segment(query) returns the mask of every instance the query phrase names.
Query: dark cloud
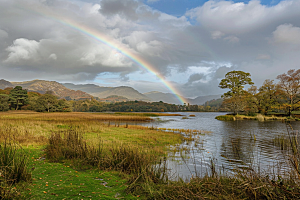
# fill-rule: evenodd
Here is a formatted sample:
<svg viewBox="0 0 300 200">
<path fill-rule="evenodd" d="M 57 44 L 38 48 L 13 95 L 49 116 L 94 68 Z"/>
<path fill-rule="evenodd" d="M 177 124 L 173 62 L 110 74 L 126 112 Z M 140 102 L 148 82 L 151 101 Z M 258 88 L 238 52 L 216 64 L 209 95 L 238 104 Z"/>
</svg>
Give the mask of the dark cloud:
<svg viewBox="0 0 300 200">
<path fill-rule="evenodd" d="M 105 15 L 112 16 L 116 15 L 120 15 L 122 17 L 129 18 L 127 19 L 133 20 L 137 20 L 139 19 L 137 13 L 136 14 L 137 9 L 140 4 L 139 2 L 130 0 L 121 0 L 123 1 L 115 0 L 103 0 L 100 2 L 101 8 L 99 12 Z"/>
<path fill-rule="evenodd" d="M 223 92 L 218 86 L 219 82 L 229 70 L 243 70 L 252 74 L 252 78 L 258 86 L 266 79 L 275 79 L 277 75 L 285 72 L 289 69 L 299 68 L 300 59 L 299 55 L 300 51 L 300 0 L 282 1 L 276 6 L 264 6 L 258 1 L 251 1 L 247 4 L 224 1 L 208 1 L 202 6 L 188 11 L 185 16 L 175 17 L 157 11 L 137 0 L 104 0 L 100 1 L 88 0 L 81 1 L 61 0 L 12 0 L 8 1 L 0 0 L 0 62 L 1 78 L 12 80 L 42 79 L 75 82 L 91 82 L 100 74 L 107 72 L 116 74 L 120 77 L 116 81 L 119 85 L 123 83 L 143 90 L 147 90 L 152 88 L 159 89 L 157 80 L 153 81 L 151 88 L 151 80 L 135 81 L 130 81 L 130 75 L 146 70 L 125 54 L 90 36 L 79 30 L 59 21 L 63 19 L 73 20 L 92 29 L 94 34 L 107 37 L 106 41 L 114 45 L 138 59 L 148 63 L 152 68 L 172 82 L 186 97 L 213 94 L 219 94 Z M 197 24 L 190 24 L 189 18 L 196 20 Z"/>
<path fill-rule="evenodd" d="M 205 78 L 204 74 L 196 73 L 197 74 L 193 74 L 189 77 L 187 85 L 188 84 L 190 84 L 196 81 L 198 81 L 204 78 L 205 80 Z"/>
</svg>

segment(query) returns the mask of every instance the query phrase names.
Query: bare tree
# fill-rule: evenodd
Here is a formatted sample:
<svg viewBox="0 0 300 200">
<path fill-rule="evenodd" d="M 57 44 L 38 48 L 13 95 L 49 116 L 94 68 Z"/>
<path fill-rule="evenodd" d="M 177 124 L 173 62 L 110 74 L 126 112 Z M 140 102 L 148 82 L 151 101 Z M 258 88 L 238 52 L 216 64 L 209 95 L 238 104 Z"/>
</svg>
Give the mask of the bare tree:
<svg viewBox="0 0 300 200">
<path fill-rule="evenodd" d="M 289 115 L 291 115 L 291 113 L 294 109 L 295 99 L 296 101 L 296 95 L 299 93 L 300 89 L 300 69 L 296 70 L 294 69 L 292 69 L 288 71 L 287 74 L 285 73 L 282 74 L 277 76 L 277 80 L 278 78 L 280 82 L 278 84 L 279 88 L 283 90 L 289 101 L 289 105 L 290 104 L 288 108 Z"/>
</svg>

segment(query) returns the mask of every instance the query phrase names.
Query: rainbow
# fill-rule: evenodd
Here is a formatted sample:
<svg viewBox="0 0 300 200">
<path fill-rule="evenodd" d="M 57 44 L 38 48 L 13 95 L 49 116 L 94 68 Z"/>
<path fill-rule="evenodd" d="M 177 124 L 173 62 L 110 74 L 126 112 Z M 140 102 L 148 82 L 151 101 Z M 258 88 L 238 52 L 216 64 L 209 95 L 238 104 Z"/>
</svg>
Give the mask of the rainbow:
<svg viewBox="0 0 300 200">
<path fill-rule="evenodd" d="M 43 16 L 48 17 L 58 22 L 71 28 L 84 34 L 85 35 L 90 37 L 114 49 L 130 59 L 139 66 L 159 78 L 164 85 L 183 105 L 186 101 L 180 94 L 180 93 L 170 82 L 166 81 L 162 75 L 160 75 L 152 65 L 140 56 L 133 52 L 129 50 L 121 44 L 116 42 L 114 39 L 102 33 L 97 30 L 82 24 L 76 21 L 45 9 L 41 7 L 34 9 L 26 7 L 30 10 L 34 12 Z M 24 7 L 21 8 L 24 9 Z"/>
</svg>

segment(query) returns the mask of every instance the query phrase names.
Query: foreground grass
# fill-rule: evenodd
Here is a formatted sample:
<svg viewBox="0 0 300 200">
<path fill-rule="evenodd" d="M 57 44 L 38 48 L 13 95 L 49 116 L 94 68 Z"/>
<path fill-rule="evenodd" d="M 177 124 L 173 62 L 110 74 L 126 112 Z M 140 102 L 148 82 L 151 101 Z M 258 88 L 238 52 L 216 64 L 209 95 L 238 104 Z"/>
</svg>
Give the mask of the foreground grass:
<svg viewBox="0 0 300 200">
<path fill-rule="evenodd" d="M 132 155 L 132 159 L 139 155 L 140 161 L 148 166 L 147 162 L 151 162 L 156 160 L 165 154 L 168 146 L 177 144 L 182 142 L 183 137 L 179 134 L 168 132 L 153 130 L 143 127 L 127 125 L 121 125 L 115 122 L 140 121 L 147 121 L 150 117 L 140 116 L 114 116 L 105 114 L 69 113 L 50 113 L 20 112 L 0 113 L 0 143 L 9 140 L 14 141 L 16 145 L 20 146 L 28 153 L 30 160 L 27 168 L 32 168 L 32 183 L 26 184 L 20 184 L 16 190 L 18 195 L 22 192 L 23 198 L 34 199 L 57 199 L 70 198 L 68 199 L 87 198 L 113 199 L 124 198 L 129 199 L 135 197 L 124 192 L 130 180 L 136 180 L 132 171 L 120 170 L 119 164 L 112 167 L 118 158 L 114 155 L 119 151 L 114 147 L 121 147 Z M 62 157 L 58 158 L 50 157 L 45 155 L 45 149 L 49 144 L 49 138 L 55 134 L 61 134 L 64 138 L 64 133 L 77 132 L 90 148 L 102 145 L 103 155 L 108 155 L 103 161 L 109 164 L 103 166 L 93 163 L 87 163 L 83 160 L 74 158 L 70 159 Z M 103 123 L 103 121 L 115 121 L 114 123 Z M 121 164 L 125 163 L 121 159 Z M 112 149 L 116 149 L 113 153 Z"/>
<path fill-rule="evenodd" d="M 88 167 L 80 169 L 70 162 L 54 163 L 56 162 L 49 162 L 42 153 L 43 147 L 38 146 L 34 148 L 31 147 L 26 149 L 26 150 L 30 156 L 29 166 L 32 170 L 32 183 L 28 185 L 22 193 L 22 196 L 27 199 L 101 199 L 136 199 L 138 198 L 124 192 L 127 187 L 127 181 L 123 175 L 122 179 L 120 173 L 115 172 L 101 171 L 95 168 L 90 168 Z"/>
</svg>

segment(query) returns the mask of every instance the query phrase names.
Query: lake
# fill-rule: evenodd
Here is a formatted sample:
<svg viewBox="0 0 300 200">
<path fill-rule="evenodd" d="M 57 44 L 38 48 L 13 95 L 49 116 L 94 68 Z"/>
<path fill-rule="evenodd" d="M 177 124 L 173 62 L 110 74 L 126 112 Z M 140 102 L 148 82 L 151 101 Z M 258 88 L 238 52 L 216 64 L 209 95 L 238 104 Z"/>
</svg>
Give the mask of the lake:
<svg viewBox="0 0 300 200">
<path fill-rule="evenodd" d="M 184 143 L 179 147 L 186 149 L 190 149 L 185 153 L 183 152 L 169 153 L 168 164 L 172 174 L 177 175 L 185 179 L 197 174 L 200 176 L 210 172 L 211 163 L 213 162 L 218 172 L 233 173 L 237 169 L 246 169 L 250 167 L 263 174 L 283 174 L 290 169 L 286 161 L 286 156 L 284 156 L 279 146 L 274 145 L 274 138 L 287 133 L 286 124 L 280 121 L 266 121 L 262 122 L 254 120 L 228 121 L 220 121 L 215 119 L 216 116 L 226 114 L 215 112 L 207 112 L 191 113 L 185 112 L 180 114 L 188 116 L 192 113 L 196 117 L 188 117 L 188 119 L 183 119 L 179 116 L 161 116 L 153 122 L 141 125 L 163 128 L 196 129 L 210 132 L 200 136 L 200 144 L 195 144 L 195 142 Z M 290 122 L 295 131 L 300 129 L 300 122 Z"/>
</svg>

